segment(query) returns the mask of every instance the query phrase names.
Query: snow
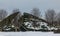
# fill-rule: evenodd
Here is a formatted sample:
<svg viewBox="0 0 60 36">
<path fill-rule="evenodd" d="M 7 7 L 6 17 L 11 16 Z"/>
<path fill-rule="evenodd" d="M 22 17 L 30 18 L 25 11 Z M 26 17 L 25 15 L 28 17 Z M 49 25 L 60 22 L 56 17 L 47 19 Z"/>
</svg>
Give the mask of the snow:
<svg viewBox="0 0 60 36">
<path fill-rule="evenodd" d="M 0 32 L 0 36 L 60 36 L 60 34 L 55 34 L 52 32 L 34 32 L 30 31 L 32 32 Z"/>
<path fill-rule="evenodd" d="M 33 27 L 32 26 L 32 22 L 31 21 L 29 22 L 24 22 L 25 25 L 28 25 L 27 28 L 34 29 L 36 30 L 43 29 L 41 26 L 45 25 L 44 26 L 48 28 L 48 30 L 57 30 L 59 28 L 51 27 L 47 26 L 47 23 L 41 22 L 37 22 L 37 24 L 40 24 L 40 27 L 35 28 Z M 31 27 L 30 28 L 30 26 L 31 26 Z"/>
</svg>

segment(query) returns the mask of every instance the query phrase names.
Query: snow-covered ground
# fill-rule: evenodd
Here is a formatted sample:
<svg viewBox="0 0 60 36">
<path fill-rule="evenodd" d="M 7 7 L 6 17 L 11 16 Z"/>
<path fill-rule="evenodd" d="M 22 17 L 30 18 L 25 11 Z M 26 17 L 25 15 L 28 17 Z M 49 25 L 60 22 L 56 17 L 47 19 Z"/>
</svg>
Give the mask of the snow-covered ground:
<svg viewBox="0 0 60 36">
<path fill-rule="evenodd" d="M 55 34 L 52 32 L 0 32 L 0 36 L 60 36 L 60 34 Z"/>
</svg>

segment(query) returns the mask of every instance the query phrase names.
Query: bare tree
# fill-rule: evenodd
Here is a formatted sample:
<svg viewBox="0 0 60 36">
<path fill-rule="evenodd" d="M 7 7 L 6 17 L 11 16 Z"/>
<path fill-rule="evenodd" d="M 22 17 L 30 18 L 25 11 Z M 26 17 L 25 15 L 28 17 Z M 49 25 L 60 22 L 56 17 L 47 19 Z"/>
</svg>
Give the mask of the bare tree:
<svg viewBox="0 0 60 36">
<path fill-rule="evenodd" d="M 57 15 L 56 20 L 57 18 L 57 22 L 56 26 L 60 26 L 60 11 Z"/>
<path fill-rule="evenodd" d="M 52 9 L 48 9 L 46 13 L 45 14 L 46 21 L 50 23 L 47 25 L 51 26 L 54 26 L 54 21 L 56 12 L 55 14 L 55 11 Z"/>
<path fill-rule="evenodd" d="M 3 20 L 7 15 L 7 14 L 6 10 L 1 9 L 0 12 L 0 20 Z"/>
<path fill-rule="evenodd" d="M 41 15 L 41 11 L 40 13 L 39 8 L 33 8 L 31 13 L 35 16 L 38 17 L 42 16 Z"/>
</svg>

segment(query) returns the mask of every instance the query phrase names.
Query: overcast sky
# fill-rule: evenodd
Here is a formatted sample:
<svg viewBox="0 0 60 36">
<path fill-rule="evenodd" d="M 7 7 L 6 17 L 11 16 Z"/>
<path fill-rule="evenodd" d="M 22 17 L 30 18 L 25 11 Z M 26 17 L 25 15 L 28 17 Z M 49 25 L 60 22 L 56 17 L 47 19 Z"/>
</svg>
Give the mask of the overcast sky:
<svg viewBox="0 0 60 36">
<path fill-rule="evenodd" d="M 42 13 L 43 13 L 48 9 L 50 8 L 56 10 L 58 13 L 60 10 L 60 0 L 0 0 L 0 9 L 4 9 L 8 11 L 10 14 L 12 10 L 16 8 L 19 8 L 21 12 L 31 12 L 32 8 L 36 7 L 39 8 Z"/>
</svg>

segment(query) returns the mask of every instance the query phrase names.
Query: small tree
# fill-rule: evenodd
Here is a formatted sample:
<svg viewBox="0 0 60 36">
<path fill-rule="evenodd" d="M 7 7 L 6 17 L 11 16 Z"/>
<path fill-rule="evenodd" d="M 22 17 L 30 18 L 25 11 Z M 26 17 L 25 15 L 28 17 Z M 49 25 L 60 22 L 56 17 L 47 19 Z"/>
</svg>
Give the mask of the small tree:
<svg viewBox="0 0 60 36">
<path fill-rule="evenodd" d="M 0 12 L 0 20 L 3 20 L 7 15 L 7 14 L 6 10 L 1 9 Z"/>
</svg>

